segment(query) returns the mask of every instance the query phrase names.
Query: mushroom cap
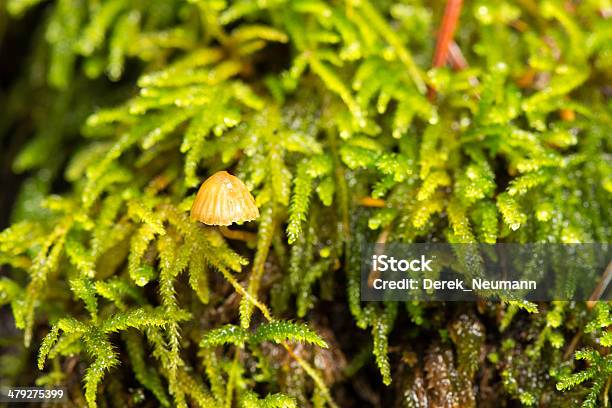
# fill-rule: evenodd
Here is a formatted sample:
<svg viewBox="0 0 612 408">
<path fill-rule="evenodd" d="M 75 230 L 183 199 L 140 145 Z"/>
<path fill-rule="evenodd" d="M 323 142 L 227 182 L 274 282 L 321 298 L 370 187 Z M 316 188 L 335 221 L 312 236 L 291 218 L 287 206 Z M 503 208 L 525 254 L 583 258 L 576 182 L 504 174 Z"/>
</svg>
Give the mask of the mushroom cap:
<svg viewBox="0 0 612 408">
<path fill-rule="evenodd" d="M 259 215 L 259 211 L 255 203 L 255 199 L 241 180 L 225 171 L 219 171 L 204 181 L 199 189 L 191 209 L 191 219 L 196 220 L 208 225 L 221 225 L 225 226 L 230 225 L 235 222 L 244 222 L 256 219 Z"/>
</svg>

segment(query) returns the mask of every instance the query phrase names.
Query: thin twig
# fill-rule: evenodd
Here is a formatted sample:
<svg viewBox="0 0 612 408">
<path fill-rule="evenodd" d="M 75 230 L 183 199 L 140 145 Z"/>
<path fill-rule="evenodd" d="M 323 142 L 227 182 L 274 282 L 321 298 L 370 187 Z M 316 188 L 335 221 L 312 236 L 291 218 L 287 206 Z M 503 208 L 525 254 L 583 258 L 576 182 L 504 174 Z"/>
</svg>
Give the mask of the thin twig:
<svg viewBox="0 0 612 408">
<path fill-rule="evenodd" d="M 447 0 L 446 6 L 443 15 L 440 29 L 438 33 L 432 64 L 435 69 L 446 64 L 449 54 L 451 45 L 458 22 L 462 7 L 463 0 Z M 428 96 L 431 101 L 435 96 L 435 89 L 430 87 L 428 91 Z"/>
<path fill-rule="evenodd" d="M 451 65 L 454 70 L 459 71 L 463 70 L 469 67 L 469 65 L 456 41 L 451 41 L 449 48 L 449 53 L 448 58 Z"/>
<path fill-rule="evenodd" d="M 444 12 L 440 29 L 438 35 L 433 60 L 432 67 L 441 67 L 447 62 L 447 58 L 449 53 L 450 45 L 453 39 L 461 11 L 463 0 L 448 0 Z"/>
<path fill-rule="evenodd" d="M 612 377 L 609 376 L 606 382 L 603 395 L 604 397 L 604 407 L 609 407 L 609 392 L 612 379 Z"/>
<path fill-rule="evenodd" d="M 389 235 L 391 231 L 391 225 L 385 227 L 379 236 L 376 241 L 375 254 L 377 257 L 383 254 L 385 243 L 387 242 Z M 373 267 L 368 276 L 368 287 L 373 287 L 374 280 L 380 277 L 380 272 Z"/>
<path fill-rule="evenodd" d="M 588 309 L 592 309 L 597 303 L 605 291 L 607 287 L 612 279 L 612 262 L 610 262 L 606 268 L 596 287 L 590 297 L 586 304 Z M 565 359 L 569 358 L 576 348 L 579 342 L 582 332 L 578 331 L 575 335 L 570 343 L 567 348 L 563 356 L 564 360 Z"/>
<path fill-rule="evenodd" d="M 359 204 L 362 205 L 360 206 L 381 208 L 385 206 L 385 201 L 381 199 L 374 198 L 367 196 L 365 196 L 359 199 Z"/>
<path fill-rule="evenodd" d="M 590 310 L 595 306 L 607 288 L 609 284 L 612 279 L 612 260 L 607 266 L 604 272 L 592 294 L 587 302 L 587 306 Z"/>
<path fill-rule="evenodd" d="M 566 350 L 563 355 L 563 359 L 565 360 L 569 358 L 573 353 L 577 346 L 581 337 L 582 333 L 581 331 L 578 331 L 572 339 Z"/>
</svg>

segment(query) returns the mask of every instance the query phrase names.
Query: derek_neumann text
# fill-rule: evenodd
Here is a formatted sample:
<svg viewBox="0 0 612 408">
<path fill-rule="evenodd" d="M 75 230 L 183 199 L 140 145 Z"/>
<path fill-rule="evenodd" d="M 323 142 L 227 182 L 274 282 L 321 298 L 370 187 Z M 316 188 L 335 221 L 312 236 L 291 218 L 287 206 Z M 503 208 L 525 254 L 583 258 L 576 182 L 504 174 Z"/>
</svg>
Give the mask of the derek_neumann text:
<svg viewBox="0 0 612 408">
<path fill-rule="evenodd" d="M 533 280 L 492 280 L 477 278 L 471 280 L 471 285 L 467 285 L 462 279 L 444 280 L 440 280 L 425 278 L 418 279 L 412 278 L 407 278 L 387 280 L 380 276 L 371 281 L 373 288 L 377 290 L 461 290 L 469 292 L 475 290 L 537 290 L 537 282 Z M 433 259 L 423 255 L 417 258 L 409 259 L 399 259 L 385 255 L 373 255 L 372 260 L 372 271 L 381 272 L 433 272 L 432 265 Z"/>
</svg>

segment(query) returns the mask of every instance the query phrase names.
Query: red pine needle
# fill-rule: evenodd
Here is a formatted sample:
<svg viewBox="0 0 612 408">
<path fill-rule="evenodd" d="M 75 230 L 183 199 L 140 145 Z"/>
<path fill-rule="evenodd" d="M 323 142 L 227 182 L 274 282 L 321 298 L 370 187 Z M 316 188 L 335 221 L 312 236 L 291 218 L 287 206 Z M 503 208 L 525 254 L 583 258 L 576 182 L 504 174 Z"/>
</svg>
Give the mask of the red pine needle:
<svg viewBox="0 0 612 408">
<path fill-rule="evenodd" d="M 434 68 L 443 66 L 447 61 L 451 52 L 451 45 L 458 22 L 461 11 L 463 0 L 448 0 L 443 15 L 440 29 L 438 33 L 432 64 Z M 458 69 L 461 69 L 462 63 L 466 61 L 462 57 L 461 52 L 457 53 L 458 47 L 452 54 L 453 65 Z M 435 91 L 433 88 L 429 88 L 428 96 L 431 101 L 435 97 Z"/>
<path fill-rule="evenodd" d="M 463 0 L 448 0 L 444 12 L 440 29 L 438 35 L 433 60 L 432 67 L 439 67 L 445 64 L 449 55 L 450 47 L 458 22 L 461 11 Z"/>
</svg>

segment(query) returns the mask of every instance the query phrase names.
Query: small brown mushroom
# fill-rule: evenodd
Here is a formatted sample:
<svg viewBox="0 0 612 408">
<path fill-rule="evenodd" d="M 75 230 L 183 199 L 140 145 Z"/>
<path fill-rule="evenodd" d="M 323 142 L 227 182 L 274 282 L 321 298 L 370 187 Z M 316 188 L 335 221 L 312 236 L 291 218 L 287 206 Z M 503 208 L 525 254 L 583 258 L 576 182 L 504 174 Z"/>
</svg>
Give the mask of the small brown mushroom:
<svg viewBox="0 0 612 408">
<path fill-rule="evenodd" d="M 199 221 L 207 225 L 214 225 L 221 226 L 220 230 L 225 237 L 236 239 L 242 239 L 244 234 L 224 228 L 234 223 L 238 223 L 255 220 L 259 215 L 259 211 L 256 205 L 254 198 L 246 186 L 241 180 L 225 171 L 219 171 L 204 181 L 199 189 L 191 209 L 191 219 Z"/>
</svg>

